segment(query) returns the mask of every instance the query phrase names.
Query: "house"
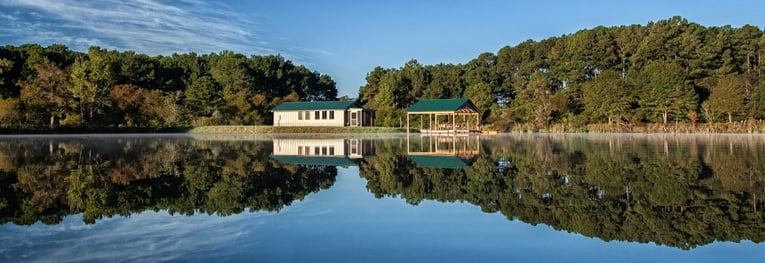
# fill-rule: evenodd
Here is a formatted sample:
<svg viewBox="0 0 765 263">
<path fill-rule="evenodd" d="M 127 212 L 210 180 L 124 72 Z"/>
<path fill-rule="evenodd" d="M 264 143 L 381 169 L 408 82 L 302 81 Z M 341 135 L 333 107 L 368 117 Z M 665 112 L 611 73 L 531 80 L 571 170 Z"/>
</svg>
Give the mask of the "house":
<svg viewBox="0 0 765 263">
<path fill-rule="evenodd" d="M 271 157 L 281 163 L 286 164 L 333 166 L 340 166 L 344 167 L 353 166 L 357 166 L 357 162 L 366 156 L 374 154 L 374 142 L 370 140 L 366 140 L 357 138 L 324 138 L 320 139 L 306 138 L 273 138 L 273 152 Z"/>
<path fill-rule="evenodd" d="M 312 101 L 310 102 L 284 102 L 272 109 L 273 114 L 273 126 L 365 126 L 372 126 L 374 121 L 374 111 L 362 108 L 356 101 Z"/>
<path fill-rule="evenodd" d="M 407 109 L 407 114 L 406 127 L 408 132 L 410 127 L 419 127 L 421 133 L 444 133 L 475 132 L 480 131 L 480 119 L 481 113 L 473 103 L 469 99 L 461 98 L 455 99 L 434 99 L 420 100 Z M 410 126 L 413 119 L 415 120 L 414 126 Z"/>
</svg>

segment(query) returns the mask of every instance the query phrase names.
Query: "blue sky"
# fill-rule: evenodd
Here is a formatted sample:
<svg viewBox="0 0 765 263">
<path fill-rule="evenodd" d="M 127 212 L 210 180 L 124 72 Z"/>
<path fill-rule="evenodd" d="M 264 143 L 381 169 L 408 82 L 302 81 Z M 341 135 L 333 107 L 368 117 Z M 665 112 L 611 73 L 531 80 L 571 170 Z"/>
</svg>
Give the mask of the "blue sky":
<svg viewBox="0 0 765 263">
<path fill-rule="evenodd" d="M 504 46 L 513 46 L 527 39 L 540 40 L 602 25 L 609 26 L 640 24 L 680 16 L 704 26 L 740 26 L 748 24 L 763 28 L 765 4 L 761 1 L 666 1 L 662 0 L 634 1 L 567 1 L 563 0 L 527 1 L 388 0 L 384 1 L 344 0 L 331 1 L 288 0 L 220 1 L 185 0 L 112 0 L 88 1 L 66 0 L 0 0 L 0 45 L 34 43 L 46 46 L 53 43 L 64 44 L 75 50 L 86 51 L 88 46 L 95 45 L 110 49 L 134 51 L 151 55 L 194 52 L 207 53 L 229 50 L 248 55 L 280 54 L 293 62 L 331 76 L 337 83 L 339 94 L 357 98 L 359 87 L 365 84 L 365 75 L 375 67 L 398 68 L 412 58 L 423 64 L 464 63 L 484 52 L 495 53 Z"/>
</svg>

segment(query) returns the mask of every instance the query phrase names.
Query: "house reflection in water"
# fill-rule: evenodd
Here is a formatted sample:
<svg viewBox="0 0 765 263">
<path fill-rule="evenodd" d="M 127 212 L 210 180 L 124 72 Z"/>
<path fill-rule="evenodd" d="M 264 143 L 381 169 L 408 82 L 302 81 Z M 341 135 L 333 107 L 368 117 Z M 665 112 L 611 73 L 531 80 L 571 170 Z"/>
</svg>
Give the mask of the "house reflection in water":
<svg viewBox="0 0 765 263">
<path fill-rule="evenodd" d="M 459 135 L 429 135 L 411 136 L 407 138 L 407 157 L 415 163 L 419 167 L 426 168 L 464 169 L 471 166 L 480 153 L 480 136 L 467 134 Z"/>
<path fill-rule="evenodd" d="M 272 157 L 281 163 L 286 164 L 311 165 L 334 166 L 340 166 L 345 167 L 358 165 L 358 161 L 364 157 L 374 153 L 374 145 L 372 141 L 358 138 L 328 138 L 322 139 L 300 138 L 273 138 L 273 152 Z"/>
</svg>

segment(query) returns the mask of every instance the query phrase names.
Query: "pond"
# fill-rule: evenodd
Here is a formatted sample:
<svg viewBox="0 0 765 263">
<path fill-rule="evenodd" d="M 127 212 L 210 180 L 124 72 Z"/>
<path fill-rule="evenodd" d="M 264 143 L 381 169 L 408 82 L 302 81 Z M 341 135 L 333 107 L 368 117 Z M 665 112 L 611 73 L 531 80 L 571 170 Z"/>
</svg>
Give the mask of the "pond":
<svg viewBox="0 0 765 263">
<path fill-rule="evenodd" d="M 512 134 L 491 136 L 345 135 L 300 136 L 241 135 L 237 136 L 135 135 L 0 136 L 0 262 L 146 262 L 169 261 L 192 262 L 412 262 L 478 262 L 495 261 L 576 262 L 600 260 L 626 262 L 714 262 L 725 261 L 754 262 L 765 256 L 765 135 L 599 135 L 565 134 L 541 135 Z"/>
</svg>

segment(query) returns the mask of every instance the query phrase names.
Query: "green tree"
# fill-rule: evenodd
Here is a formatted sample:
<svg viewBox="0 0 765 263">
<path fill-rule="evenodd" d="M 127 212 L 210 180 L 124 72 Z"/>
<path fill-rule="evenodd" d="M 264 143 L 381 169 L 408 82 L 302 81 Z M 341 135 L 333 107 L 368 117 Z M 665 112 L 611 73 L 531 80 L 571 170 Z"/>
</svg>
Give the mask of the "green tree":
<svg viewBox="0 0 765 263">
<path fill-rule="evenodd" d="M 743 82 L 741 77 L 737 76 L 725 76 L 718 81 L 717 85 L 713 88 L 709 97 L 702 105 L 702 108 L 708 120 L 713 122 L 718 115 L 725 115 L 729 123 L 732 123 L 735 117 L 741 116 L 746 114 L 748 97 L 748 93 Z"/>
<path fill-rule="evenodd" d="M 210 56 L 210 72 L 212 77 L 222 89 L 222 95 L 225 105 L 222 112 L 229 125 L 256 124 L 246 121 L 252 118 L 244 118 L 243 115 L 251 114 L 250 110 L 253 106 L 248 100 L 256 94 L 252 74 L 249 73 L 249 68 L 247 64 L 247 58 L 243 55 L 227 51 L 218 54 Z"/>
<path fill-rule="evenodd" d="M 594 121 L 600 121 L 604 117 L 610 126 L 614 121 L 620 122 L 629 112 L 634 99 L 626 82 L 616 71 L 611 70 L 601 71 L 599 76 L 592 81 L 588 82 L 583 86 L 584 104 L 585 109 L 583 114 L 590 117 Z"/>
<path fill-rule="evenodd" d="M 750 112 L 751 116 L 758 119 L 762 119 L 765 118 L 765 81 L 760 86 L 753 91 L 752 97 L 749 102 Z"/>
<path fill-rule="evenodd" d="M 495 102 L 495 98 L 493 95 L 492 88 L 489 83 L 477 83 L 467 88 L 463 97 L 470 99 L 475 105 L 482 113 L 482 119 L 485 119 L 491 112 L 491 108 Z"/>
<path fill-rule="evenodd" d="M 638 104 L 645 113 L 650 121 L 660 121 L 665 124 L 671 119 L 676 120 L 682 120 L 691 111 L 697 109 L 697 96 L 693 88 L 686 83 L 686 76 L 683 69 L 679 65 L 667 62 L 659 61 L 649 63 L 643 68 L 637 78 Z"/>
<path fill-rule="evenodd" d="M 420 63 L 416 60 L 412 59 L 406 63 L 401 69 L 402 78 L 406 80 L 409 87 L 408 89 L 410 94 L 410 97 L 414 100 L 421 97 L 426 89 L 430 77 L 428 73 Z"/>
<path fill-rule="evenodd" d="M 0 90 L 0 97 L 4 97 L 9 95 L 10 92 L 5 90 L 5 83 L 6 79 L 5 75 L 13 68 L 14 61 L 4 58 L 0 58 L 0 88 L 2 88 L 2 90 Z"/>
<path fill-rule="evenodd" d="M 367 107 L 373 108 L 377 109 L 376 97 L 380 92 L 380 86 L 383 76 L 387 74 L 388 69 L 385 69 L 377 65 L 371 72 L 367 73 L 366 79 L 366 84 L 359 89 L 359 103 Z"/>
<path fill-rule="evenodd" d="M 530 79 L 527 85 L 518 91 L 511 107 L 516 115 L 518 120 L 524 120 L 529 117 L 536 125 L 547 126 L 552 118 L 553 106 L 550 99 L 553 94 L 550 84 L 548 76 L 544 73 L 540 71 L 533 74 Z"/>
<path fill-rule="evenodd" d="M 379 126 L 392 127 L 400 126 L 401 122 L 400 120 L 403 116 L 400 114 L 401 110 L 398 98 L 400 92 L 398 86 L 399 88 L 400 83 L 397 72 L 389 72 L 384 75 L 380 82 L 379 93 L 375 96 L 373 104 L 376 105 L 376 118 Z"/>
<path fill-rule="evenodd" d="M 209 117 L 215 112 L 221 110 L 223 105 L 223 97 L 222 90 L 218 84 L 209 76 L 202 76 L 202 77 L 192 80 L 187 87 L 185 93 L 186 99 L 185 103 L 189 109 L 191 114 L 196 117 Z"/>
<path fill-rule="evenodd" d="M 209 55 L 210 63 L 210 72 L 213 79 L 222 87 L 224 98 L 229 98 L 243 90 L 248 96 L 255 94 L 252 75 L 248 72 L 249 68 L 247 64 L 247 59 L 244 55 L 235 53 L 230 51 L 224 51 L 217 54 Z"/>
<path fill-rule="evenodd" d="M 308 88 L 306 88 L 307 99 L 313 101 L 322 101 L 337 100 L 337 95 L 336 82 L 328 75 L 324 74 L 320 74 L 316 71 L 309 75 L 312 76 L 319 75 L 318 80 L 314 83 L 309 83 Z M 292 92 L 296 92 L 296 89 L 293 89 Z"/>
<path fill-rule="evenodd" d="M 104 113 L 110 102 L 109 93 L 112 87 L 116 84 L 117 76 L 118 62 L 115 53 L 96 47 L 90 47 L 88 54 L 88 60 L 79 60 L 74 63 L 71 74 L 72 85 L 69 91 L 74 98 L 73 105 L 79 112 L 79 116 L 84 120 L 86 125 L 91 126 L 97 125 L 95 122 L 100 114 Z"/>
<path fill-rule="evenodd" d="M 138 54 L 132 51 L 118 53 L 118 69 L 116 83 L 121 84 L 128 84 L 149 89 L 156 89 L 171 90 L 167 87 L 162 83 L 163 77 L 159 75 L 159 64 L 157 59 L 144 54 Z"/>
<path fill-rule="evenodd" d="M 451 64 L 439 64 L 432 66 L 425 66 L 425 72 L 426 70 L 430 80 L 422 94 L 421 99 L 427 99 L 450 98 L 457 97 L 459 93 L 454 93 L 463 90 L 464 82 L 462 76 L 464 75 L 464 71 L 460 66 Z"/>
</svg>

